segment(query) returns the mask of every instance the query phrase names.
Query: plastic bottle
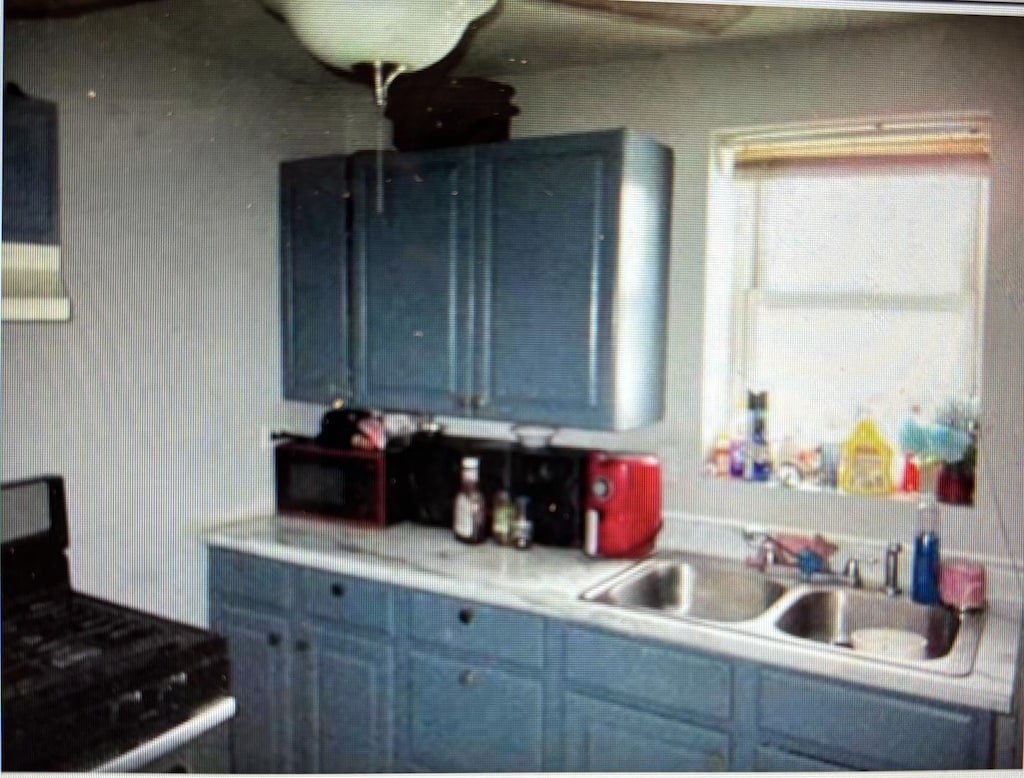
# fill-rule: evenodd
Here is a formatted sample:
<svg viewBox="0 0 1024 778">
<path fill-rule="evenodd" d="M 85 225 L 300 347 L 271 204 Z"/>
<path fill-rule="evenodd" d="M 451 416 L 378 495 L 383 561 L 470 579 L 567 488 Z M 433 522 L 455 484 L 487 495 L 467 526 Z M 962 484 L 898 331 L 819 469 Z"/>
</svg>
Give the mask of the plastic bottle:
<svg viewBox="0 0 1024 778">
<path fill-rule="evenodd" d="M 747 471 L 746 476 L 749 480 L 760 481 L 766 481 L 770 479 L 772 470 L 770 449 L 768 443 L 767 419 L 768 409 L 768 391 L 754 392 L 748 392 L 748 422 Z"/>
<path fill-rule="evenodd" d="M 941 516 L 938 506 L 930 498 L 919 503 L 917 518 L 917 532 L 914 549 L 912 584 L 912 600 L 922 604 L 936 604 L 940 603 L 939 578 L 940 552 L 940 539 L 939 535 Z"/>
<path fill-rule="evenodd" d="M 474 544 L 480 543 L 486 538 L 487 530 L 485 503 L 483 495 L 479 488 L 479 459 L 465 456 L 462 460 L 462 479 L 460 489 L 455 498 L 453 509 L 453 530 L 457 539 L 464 542 Z"/>
</svg>

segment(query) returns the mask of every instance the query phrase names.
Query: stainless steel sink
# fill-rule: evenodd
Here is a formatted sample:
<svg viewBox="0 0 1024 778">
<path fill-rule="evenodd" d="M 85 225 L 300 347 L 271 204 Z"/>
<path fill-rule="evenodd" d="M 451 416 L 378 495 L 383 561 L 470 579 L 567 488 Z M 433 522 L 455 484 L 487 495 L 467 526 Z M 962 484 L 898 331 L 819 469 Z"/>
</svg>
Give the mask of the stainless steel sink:
<svg viewBox="0 0 1024 778">
<path fill-rule="evenodd" d="M 851 647 L 851 635 L 858 630 L 869 628 L 887 628 L 915 634 L 926 640 L 925 659 L 935 659 L 947 656 L 955 642 L 961 628 L 961 620 L 958 614 L 946 607 L 921 605 L 904 598 L 890 598 L 874 593 L 850 589 L 808 591 L 795 600 L 781 615 L 774 624 L 779 630 L 795 637 L 842 647 Z"/>
<path fill-rule="evenodd" d="M 680 552 L 662 552 L 638 563 L 581 595 L 582 600 L 748 634 L 753 637 L 818 647 L 822 651 L 876 662 L 893 663 L 925 672 L 957 676 L 971 673 L 985 621 L 984 613 L 961 614 L 941 606 L 918 605 L 905 596 L 890 597 L 880 590 L 861 589 L 839 584 L 823 584 L 765 574 L 738 561 Z M 851 634 L 865 628 L 887 628 L 916 633 L 927 640 L 923 657 L 907 658 L 852 649 Z"/>
<path fill-rule="evenodd" d="M 614 579 L 584 594 L 583 599 L 629 608 L 661 611 L 668 614 L 721 622 L 739 622 L 754 618 L 762 614 L 786 592 L 785 586 L 741 565 L 704 558 L 655 558 L 640 563 Z"/>
</svg>

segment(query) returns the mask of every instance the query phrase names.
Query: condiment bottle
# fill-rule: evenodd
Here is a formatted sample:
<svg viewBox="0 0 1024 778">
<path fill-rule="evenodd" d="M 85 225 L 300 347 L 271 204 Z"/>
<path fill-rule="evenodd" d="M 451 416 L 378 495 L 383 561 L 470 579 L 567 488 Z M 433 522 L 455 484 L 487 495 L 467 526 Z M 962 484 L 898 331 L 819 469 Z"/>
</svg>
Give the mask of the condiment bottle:
<svg viewBox="0 0 1024 778">
<path fill-rule="evenodd" d="M 940 542 L 939 531 L 941 516 L 938 506 L 929 498 L 919 504 L 917 518 L 917 531 L 914 550 L 912 584 L 912 599 L 916 602 L 924 604 L 938 604 L 940 600 L 939 575 L 940 565 Z"/>
<path fill-rule="evenodd" d="M 517 497 L 515 505 L 515 511 L 511 526 L 511 532 L 513 545 L 520 549 L 524 549 L 532 545 L 533 537 L 533 524 L 528 515 L 529 497 Z"/>
<path fill-rule="evenodd" d="M 460 489 L 455 498 L 453 509 L 453 530 L 457 539 L 466 543 L 479 544 L 486 538 L 487 530 L 485 503 L 483 495 L 479 488 L 479 458 L 465 456 L 462 460 L 462 479 Z"/>
<path fill-rule="evenodd" d="M 515 511 L 515 507 L 507 491 L 499 490 L 495 495 L 492 511 L 492 522 L 491 533 L 496 542 L 502 545 L 510 545 L 512 541 L 512 524 Z"/>
<path fill-rule="evenodd" d="M 766 481 L 770 479 L 772 470 L 770 449 L 768 443 L 767 421 L 768 405 L 768 391 L 748 392 L 748 418 L 747 467 L 746 476 L 748 480 L 761 481 Z"/>
</svg>

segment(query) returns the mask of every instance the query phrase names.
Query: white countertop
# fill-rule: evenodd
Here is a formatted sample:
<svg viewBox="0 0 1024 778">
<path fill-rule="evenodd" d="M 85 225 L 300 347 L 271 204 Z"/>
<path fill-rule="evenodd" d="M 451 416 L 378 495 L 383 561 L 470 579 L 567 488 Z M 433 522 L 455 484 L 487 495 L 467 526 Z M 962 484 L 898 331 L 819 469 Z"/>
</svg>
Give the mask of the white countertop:
<svg viewBox="0 0 1024 778">
<path fill-rule="evenodd" d="M 204 538 L 210 546 L 225 548 L 310 567 L 478 601 L 691 648 L 934 700 L 1007 713 L 1011 712 L 1019 644 L 1021 611 L 1019 602 L 991 600 L 972 672 L 962 677 L 947 676 L 874 660 L 845 651 L 793 639 L 774 639 L 749 635 L 729 625 L 643 613 L 580 600 L 578 595 L 635 563 L 630 560 L 594 560 L 577 550 L 535 547 L 522 551 L 487 542 L 476 547 L 457 542 L 449 530 L 402 523 L 380 530 L 327 522 L 265 515 L 209 529 Z M 662 537 L 658 548 L 662 551 L 673 538 Z M 992 583 L 994 575 L 990 572 L 990 592 L 999 591 Z"/>
</svg>

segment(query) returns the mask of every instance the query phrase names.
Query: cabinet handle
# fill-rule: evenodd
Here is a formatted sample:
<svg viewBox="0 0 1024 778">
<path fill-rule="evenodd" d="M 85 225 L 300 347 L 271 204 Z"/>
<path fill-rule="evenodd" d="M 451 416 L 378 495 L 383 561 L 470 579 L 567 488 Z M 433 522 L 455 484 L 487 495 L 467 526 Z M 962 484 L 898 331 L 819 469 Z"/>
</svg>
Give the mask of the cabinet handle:
<svg viewBox="0 0 1024 778">
<path fill-rule="evenodd" d="M 476 686 L 479 680 L 478 674 L 473 670 L 468 669 L 461 672 L 459 678 L 459 683 L 464 687 L 471 687 Z"/>
<path fill-rule="evenodd" d="M 342 584 L 338 583 L 334 583 L 331 587 L 331 593 L 334 597 L 339 598 L 343 597 L 345 593 L 345 588 Z"/>
<path fill-rule="evenodd" d="M 301 652 L 307 652 L 310 646 L 308 641 L 304 639 L 300 639 L 296 641 L 295 646 L 296 651 Z"/>
<path fill-rule="evenodd" d="M 275 647 L 281 644 L 281 636 L 275 632 L 270 632 L 267 637 L 267 641 L 269 645 Z"/>
<path fill-rule="evenodd" d="M 461 623 L 468 625 L 475 619 L 475 611 L 471 608 L 462 608 L 458 614 L 458 618 Z"/>
</svg>

